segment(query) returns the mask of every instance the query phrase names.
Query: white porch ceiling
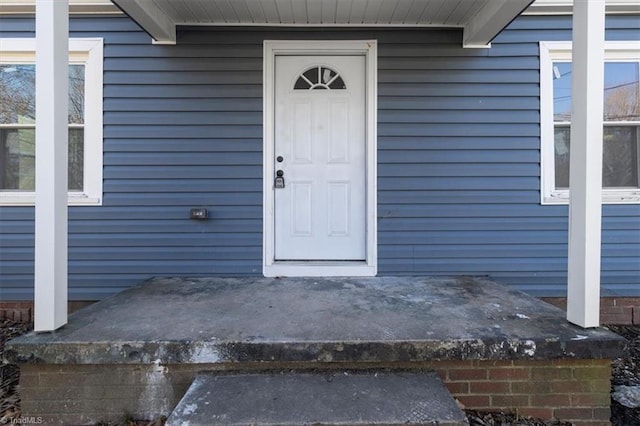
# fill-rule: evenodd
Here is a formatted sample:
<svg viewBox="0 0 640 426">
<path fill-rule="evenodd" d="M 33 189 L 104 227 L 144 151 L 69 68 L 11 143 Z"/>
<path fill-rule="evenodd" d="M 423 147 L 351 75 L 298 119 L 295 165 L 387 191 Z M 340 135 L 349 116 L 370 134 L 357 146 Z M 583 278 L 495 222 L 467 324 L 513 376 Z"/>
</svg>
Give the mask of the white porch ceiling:
<svg viewBox="0 0 640 426">
<path fill-rule="evenodd" d="M 175 43 L 175 27 L 182 25 L 235 25 L 326 26 L 409 26 L 432 27 L 458 27 L 464 30 L 464 46 L 485 46 L 507 25 L 531 4 L 533 0 L 187 0 L 111 0 L 121 9 L 130 16 L 158 42 Z"/>
</svg>

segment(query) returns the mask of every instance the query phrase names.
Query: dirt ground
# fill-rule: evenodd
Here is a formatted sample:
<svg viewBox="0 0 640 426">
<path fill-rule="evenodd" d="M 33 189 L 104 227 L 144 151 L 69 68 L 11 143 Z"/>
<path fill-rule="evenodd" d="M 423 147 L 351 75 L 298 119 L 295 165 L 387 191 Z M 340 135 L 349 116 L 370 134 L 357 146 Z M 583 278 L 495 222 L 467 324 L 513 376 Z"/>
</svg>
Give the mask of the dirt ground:
<svg viewBox="0 0 640 426">
<path fill-rule="evenodd" d="M 633 386 L 640 385 L 640 326 L 608 326 L 611 330 L 625 337 L 629 342 L 628 349 L 623 357 L 613 361 L 612 378 L 612 387 L 619 385 Z M 20 402 L 17 388 L 19 377 L 19 370 L 16 365 L 0 365 L 0 424 L 8 424 L 20 416 Z M 557 419 L 536 419 L 520 417 L 516 414 L 496 412 L 484 413 L 471 410 L 466 411 L 471 426 L 572 426 L 568 423 Z M 640 408 L 628 408 L 612 400 L 611 408 L 612 412 L 611 422 L 613 426 L 629 426 L 640 425 Z M 24 334 L 31 329 L 30 325 L 18 323 L 8 320 L 0 321 L 0 359 L 2 359 L 5 342 L 11 338 Z M 125 418 L 123 413 L 123 420 L 116 426 L 161 426 L 164 422 L 164 418 L 142 421 L 129 418 Z M 115 426 L 117 425 L 102 423 L 98 426 Z"/>
</svg>

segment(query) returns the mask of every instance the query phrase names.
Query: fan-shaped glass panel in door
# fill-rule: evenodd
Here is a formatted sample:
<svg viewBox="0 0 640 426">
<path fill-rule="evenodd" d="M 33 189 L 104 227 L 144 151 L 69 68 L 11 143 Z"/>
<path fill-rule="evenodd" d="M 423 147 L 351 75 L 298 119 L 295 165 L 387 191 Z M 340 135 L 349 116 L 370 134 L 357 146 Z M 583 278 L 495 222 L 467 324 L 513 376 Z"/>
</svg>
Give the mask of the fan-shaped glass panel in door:
<svg viewBox="0 0 640 426">
<path fill-rule="evenodd" d="M 299 76 L 294 86 L 294 90 L 343 90 L 347 88 L 341 76 L 334 70 L 325 66 L 315 66 L 308 69 Z"/>
</svg>

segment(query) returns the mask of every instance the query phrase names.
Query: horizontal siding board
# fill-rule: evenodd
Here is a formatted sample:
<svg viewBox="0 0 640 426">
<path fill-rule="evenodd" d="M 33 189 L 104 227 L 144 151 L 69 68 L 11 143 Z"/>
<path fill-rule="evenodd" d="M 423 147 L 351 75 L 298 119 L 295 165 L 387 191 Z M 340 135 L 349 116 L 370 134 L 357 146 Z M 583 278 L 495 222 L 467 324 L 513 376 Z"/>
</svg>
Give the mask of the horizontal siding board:
<svg viewBox="0 0 640 426">
<path fill-rule="evenodd" d="M 549 230 L 533 232 L 528 231 L 508 231 L 496 232 L 474 231 L 409 231 L 379 232 L 379 242 L 384 245 L 401 241 L 406 245 L 423 244 L 437 245 L 446 242 L 446 244 L 477 244 L 481 243 L 489 245 L 496 244 L 512 244 L 516 243 L 527 244 L 538 244 L 561 243 L 567 241 L 567 233 L 554 230 Z M 636 243 L 640 242 L 640 238 L 624 231 L 612 231 L 607 234 L 603 241 L 609 242 Z"/>
<path fill-rule="evenodd" d="M 539 137 L 535 136 L 522 137 L 518 136 L 488 137 L 483 137 L 475 136 L 471 138 L 464 136 L 421 136 L 417 137 L 407 136 L 378 136 L 378 150 L 383 151 L 392 149 L 413 150 L 507 150 L 512 151 L 522 149 L 539 151 L 540 143 Z"/>
<path fill-rule="evenodd" d="M 126 112 L 109 112 L 104 114 L 104 125 L 109 126 L 130 125 L 157 126 L 161 126 L 166 123 L 170 122 L 174 125 L 181 126 L 223 125 L 246 126 L 252 126 L 258 121 L 262 119 L 262 112 L 244 111 L 240 113 L 232 111 L 182 112 L 157 112 L 128 111 Z"/>
<path fill-rule="evenodd" d="M 133 180 L 142 179 L 153 179 L 162 176 L 166 179 L 215 179 L 219 178 L 236 179 L 262 179 L 262 171 L 261 166 L 249 167 L 235 167 L 231 165 L 221 165 L 214 167 L 207 165 L 195 166 L 191 165 L 151 166 L 136 166 L 112 166 L 104 175 L 105 180 L 123 180 L 129 183 Z M 192 150 L 191 152 L 202 152 L 197 150 Z"/>
<path fill-rule="evenodd" d="M 221 205 L 234 206 L 261 206 L 262 200 L 262 192 L 252 192 L 236 193 L 232 192 L 226 193 L 207 193 L 203 194 L 191 193 L 105 193 L 103 205 L 116 206 L 128 206 L 132 207 L 151 206 L 217 206 Z"/>
<path fill-rule="evenodd" d="M 253 166 L 262 164 L 262 154 L 255 152 L 201 152 L 196 155 L 190 152 L 184 152 L 180 151 L 178 146 L 175 151 L 167 153 L 157 153 L 141 152 L 133 153 L 129 152 L 107 153 L 104 154 L 104 159 L 111 164 L 118 165 L 202 165 L 216 166 L 218 165 L 227 166 L 231 165 L 244 166 Z"/>
<path fill-rule="evenodd" d="M 204 193 L 211 192 L 258 192 L 262 190 L 262 186 L 260 181 L 256 179 L 227 179 L 220 178 L 216 179 L 147 179 L 143 180 L 139 179 L 135 181 L 117 180 L 106 182 L 103 187 L 105 192 L 113 193 L 117 192 L 124 193 L 150 193 L 183 192 L 187 193 L 194 192 Z"/>
<path fill-rule="evenodd" d="M 156 45 L 127 17 L 75 17 L 70 24 L 72 37 L 105 37 L 104 134 L 104 205 L 69 208 L 70 299 L 104 298 L 152 276 L 196 275 L 235 276 L 262 274 L 262 40 L 267 39 L 378 39 L 378 198 L 380 275 L 487 275 L 533 295 L 566 295 L 567 206 L 540 206 L 539 197 L 540 158 L 538 44 L 540 40 L 571 40 L 571 19 L 566 16 L 525 16 L 517 19 L 495 39 L 491 49 L 462 49 L 460 29 L 393 29 L 225 28 L 179 27 L 177 46 Z M 640 295 L 640 205 L 604 205 L 603 209 L 602 294 Z M 33 298 L 33 207 L 0 208 L 0 276 L 3 299 Z M 607 17 L 607 40 L 638 39 L 638 17 Z M 34 18 L 0 18 L 0 36 L 34 37 Z M 207 207 L 211 216 L 207 222 L 188 219 L 191 207 Z"/>
<path fill-rule="evenodd" d="M 148 43 L 134 44 L 129 45 L 121 44 L 105 45 L 104 54 L 105 58 L 202 58 L 232 59 L 239 58 L 262 58 L 262 47 L 260 44 L 250 45 L 236 45 L 230 42 L 224 45 L 219 44 L 212 48 L 208 46 L 201 46 L 184 44 L 173 46 L 168 46 L 158 45 L 152 46 Z"/>
<path fill-rule="evenodd" d="M 386 83 L 444 83 L 469 84 L 467 83 L 500 84 L 521 84 L 522 82 L 535 81 L 539 79 L 539 75 L 538 71 L 526 70 L 493 70 L 446 70 L 446 73 L 441 70 L 380 70 L 379 75 L 380 81 Z"/>
<path fill-rule="evenodd" d="M 530 71 L 538 67 L 539 61 L 537 57 L 507 57 L 496 60 L 492 60 L 487 57 L 468 58 L 464 57 L 412 57 L 382 57 L 378 62 L 378 66 L 379 70 L 438 70 L 442 71 L 455 70 L 465 70 L 474 72 L 477 70 L 494 70 L 498 68 L 502 70 L 525 70 Z"/>
<path fill-rule="evenodd" d="M 224 61 L 214 58 L 195 58 L 183 58 L 179 61 L 162 58 L 106 58 L 104 62 L 105 68 L 110 69 L 113 73 L 118 72 L 146 72 L 146 74 L 158 72 L 176 72 L 180 73 L 184 71 L 189 72 L 234 71 L 244 71 L 259 72 L 262 66 L 262 57 L 248 58 L 237 58 L 232 61 Z"/>
<path fill-rule="evenodd" d="M 530 163 L 535 163 L 539 162 L 539 152 L 522 150 L 507 150 L 489 151 L 477 149 L 461 150 L 404 150 L 390 149 L 379 151 L 379 161 L 382 165 L 390 163 L 399 164 L 410 163 L 408 164 L 451 163 Z"/>
<path fill-rule="evenodd" d="M 438 177 L 388 177 L 379 180 L 378 187 L 378 191 L 411 190 L 449 190 L 453 191 L 462 189 L 469 190 L 529 190 L 539 188 L 539 178 L 515 177 L 504 178 L 498 177 L 475 177 L 471 178 L 461 177 L 449 177 L 445 179 Z"/>
<path fill-rule="evenodd" d="M 257 138 L 240 138 L 230 139 L 214 138 L 210 137 L 206 138 L 198 138 L 184 139 L 180 138 L 170 139 L 166 138 L 162 139 L 153 139 L 141 137 L 139 138 L 119 139 L 105 139 L 105 145 L 104 152 L 112 152 L 116 153 L 131 152 L 152 152 L 156 153 L 163 152 L 189 152 L 193 153 L 198 152 L 224 153 L 247 152 L 262 152 L 262 140 Z"/>
<path fill-rule="evenodd" d="M 158 102 L 152 99 L 146 98 L 104 98 L 104 109 L 110 113 L 129 112 L 179 112 L 183 113 L 188 112 L 243 112 L 247 111 L 252 112 L 262 112 L 262 100 L 259 96 L 255 98 L 175 98 L 171 99 L 165 98 L 162 102 Z"/>
<path fill-rule="evenodd" d="M 418 97 L 439 96 L 451 96 L 456 97 L 469 96 L 473 97 L 478 96 L 486 97 L 491 96 L 504 96 L 504 93 L 518 93 L 522 96 L 539 96 L 539 90 L 538 83 L 502 83 L 484 84 L 462 83 L 407 83 L 399 82 L 390 84 L 383 84 L 379 86 L 378 92 L 381 97 L 392 96 L 413 96 Z M 385 83 L 383 74 L 379 74 L 380 83 Z"/>
<path fill-rule="evenodd" d="M 414 191 L 406 191 L 379 191 L 378 200 L 381 206 L 400 204 L 411 204 L 415 203 L 428 204 L 436 202 L 446 204 L 462 204 L 467 205 L 478 203 L 478 199 L 482 199 L 483 203 L 492 204 L 490 203 L 529 204 L 539 202 L 539 194 L 538 190 L 532 191 L 470 191 L 466 190 L 446 191 L 426 191 L 422 190 Z"/>
<path fill-rule="evenodd" d="M 175 85 L 179 86 L 190 85 L 242 85 L 249 84 L 258 85 L 262 83 L 262 72 L 254 70 L 236 70 L 214 71 L 183 71 L 179 72 L 171 71 L 167 72 L 155 71 L 151 72 L 131 71 L 110 71 L 104 73 L 104 83 L 108 85 L 112 84 L 129 85 Z"/>
<path fill-rule="evenodd" d="M 443 110 L 431 110 L 418 109 L 414 110 L 404 110 L 396 111 L 380 110 L 378 116 L 378 122 L 382 124 L 397 123 L 419 124 L 434 123 L 459 123 L 464 122 L 465 124 L 478 123 L 484 124 L 487 123 L 506 124 L 513 123 L 538 123 L 540 118 L 538 111 L 526 111 L 520 110 L 516 111 L 495 109 L 490 111 L 482 111 L 458 109 L 454 115 L 451 111 Z M 215 115 L 211 114 L 215 118 Z"/>
<path fill-rule="evenodd" d="M 540 130 L 538 124 L 509 124 L 498 126 L 493 124 L 477 123 L 466 123 L 461 115 L 457 121 L 451 121 L 451 123 L 442 124 L 438 123 L 411 123 L 408 126 L 403 123 L 380 123 L 378 126 L 378 131 L 381 136 L 462 136 L 471 134 L 483 137 L 496 136 L 494 137 L 511 136 L 539 136 Z"/>
<path fill-rule="evenodd" d="M 422 110 L 427 111 L 434 110 L 438 111 L 449 110 L 472 110 L 475 112 L 489 110 L 487 111 L 506 109 L 513 111 L 516 110 L 532 110 L 538 112 L 540 104 L 538 96 L 493 96 L 479 97 L 461 96 L 457 97 L 451 96 L 410 97 L 392 96 L 387 96 L 378 100 L 378 107 L 380 111 L 393 110 Z"/>
<path fill-rule="evenodd" d="M 454 177 L 458 178 L 463 177 L 472 177 L 476 178 L 485 177 L 539 177 L 539 165 L 532 163 L 490 163 L 476 164 L 478 163 L 467 164 L 463 167 L 452 168 L 450 164 L 418 164 L 414 163 L 406 164 L 400 168 L 392 163 L 382 163 L 378 165 L 378 175 L 380 178 L 399 177 Z"/>
<path fill-rule="evenodd" d="M 249 126 L 249 125 L 236 126 L 232 125 L 211 125 L 189 126 L 159 125 L 154 126 L 133 125 L 129 126 L 105 126 L 104 135 L 105 138 L 169 138 L 173 139 L 180 138 L 211 138 L 218 134 L 226 138 L 240 138 L 244 139 L 261 137 L 262 131 L 262 127 L 258 125 Z"/>
<path fill-rule="evenodd" d="M 208 85 L 204 86 L 186 85 L 179 86 L 175 85 L 164 87 L 157 85 L 130 85 L 125 84 L 113 85 L 104 86 L 103 94 L 105 98 L 150 98 L 155 99 L 186 98 L 227 98 L 231 97 L 240 98 L 262 98 L 262 85 Z"/>
</svg>

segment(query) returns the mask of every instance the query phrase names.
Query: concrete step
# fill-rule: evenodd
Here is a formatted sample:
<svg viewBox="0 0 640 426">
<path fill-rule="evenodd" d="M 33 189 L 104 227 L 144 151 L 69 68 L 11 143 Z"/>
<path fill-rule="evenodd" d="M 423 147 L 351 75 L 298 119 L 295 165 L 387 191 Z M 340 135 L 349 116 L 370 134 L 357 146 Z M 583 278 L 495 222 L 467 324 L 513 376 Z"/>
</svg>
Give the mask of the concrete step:
<svg viewBox="0 0 640 426">
<path fill-rule="evenodd" d="M 333 371 L 315 374 L 302 373 L 227 375 L 202 374 L 197 377 L 167 421 L 166 426 L 233 425 L 412 425 L 468 425 L 466 417 L 435 373 L 375 372 L 351 373 Z"/>
</svg>

